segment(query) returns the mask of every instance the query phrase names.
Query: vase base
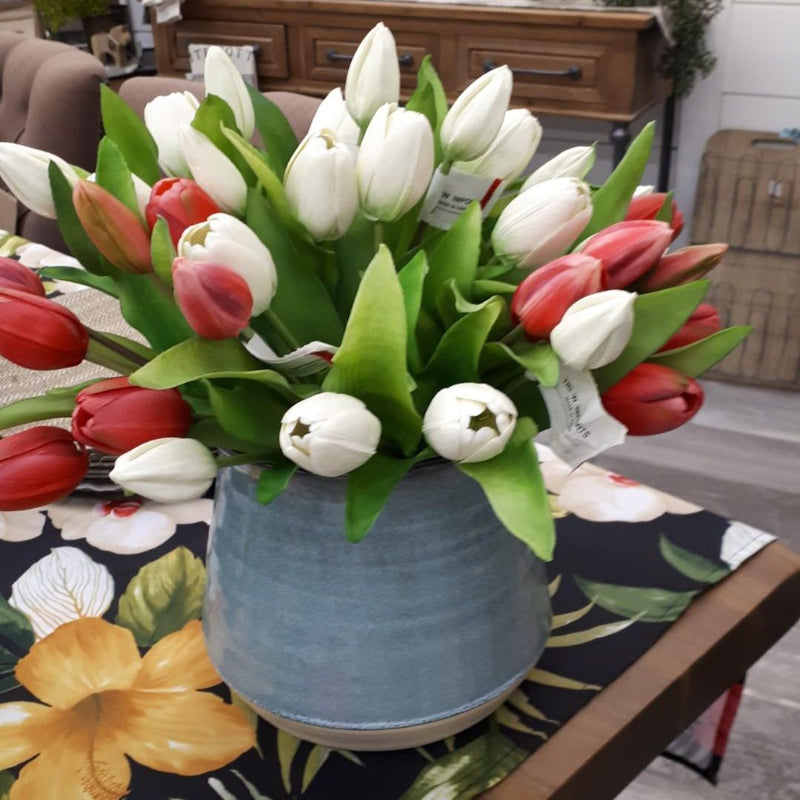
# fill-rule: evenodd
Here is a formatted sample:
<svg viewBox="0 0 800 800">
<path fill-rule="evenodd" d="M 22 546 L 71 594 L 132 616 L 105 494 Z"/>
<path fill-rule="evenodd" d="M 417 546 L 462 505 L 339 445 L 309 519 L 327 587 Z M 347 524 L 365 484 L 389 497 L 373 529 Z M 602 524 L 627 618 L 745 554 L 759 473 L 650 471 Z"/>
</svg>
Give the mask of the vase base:
<svg viewBox="0 0 800 800">
<path fill-rule="evenodd" d="M 370 751 L 397 750 L 422 746 L 455 735 L 477 723 L 495 711 L 518 687 L 524 678 L 498 695 L 470 709 L 442 719 L 411 726 L 364 730 L 360 729 L 327 727 L 298 721 L 268 711 L 244 700 L 258 715 L 274 726 L 300 739 L 335 749 Z"/>
</svg>

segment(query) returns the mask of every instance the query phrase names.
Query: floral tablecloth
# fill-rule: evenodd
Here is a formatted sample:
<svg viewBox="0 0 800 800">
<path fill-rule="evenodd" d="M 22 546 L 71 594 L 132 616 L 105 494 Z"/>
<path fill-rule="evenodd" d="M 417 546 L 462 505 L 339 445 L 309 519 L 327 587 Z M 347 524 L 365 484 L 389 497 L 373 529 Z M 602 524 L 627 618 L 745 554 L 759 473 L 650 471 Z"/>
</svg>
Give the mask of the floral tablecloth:
<svg viewBox="0 0 800 800">
<path fill-rule="evenodd" d="M 558 527 L 556 558 L 549 566 L 555 625 L 545 653 L 524 684 L 491 719 L 455 737 L 415 750 L 381 753 L 339 751 L 302 742 L 255 718 L 218 678 L 206 656 L 200 622 L 205 571 L 203 563 L 212 499 L 165 505 L 86 489 L 45 509 L 0 514 L 0 771 L 0 798 L 15 800 L 115 800 L 129 794 L 135 800 L 467 800 L 500 780 L 654 643 L 704 588 L 720 580 L 773 538 L 749 526 L 727 521 L 676 498 L 588 464 L 572 473 L 544 447 L 539 452 Z M 707 723 L 676 744 L 678 756 L 705 749 L 713 761 L 714 737 Z M 730 696 L 712 710 L 715 717 L 730 717 Z"/>
</svg>

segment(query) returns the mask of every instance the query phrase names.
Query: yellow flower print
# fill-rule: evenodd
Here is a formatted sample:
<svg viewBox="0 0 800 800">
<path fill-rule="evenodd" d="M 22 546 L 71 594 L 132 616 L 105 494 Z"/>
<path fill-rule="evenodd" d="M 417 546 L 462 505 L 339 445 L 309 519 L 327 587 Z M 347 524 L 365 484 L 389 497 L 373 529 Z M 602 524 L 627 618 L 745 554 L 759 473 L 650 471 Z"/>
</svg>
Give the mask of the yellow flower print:
<svg viewBox="0 0 800 800">
<path fill-rule="evenodd" d="M 43 703 L 19 702 L 0 704 L 0 770 L 37 757 L 23 768 L 11 791 L 9 800 L 118 800 L 127 794 L 131 776 L 128 756 L 148 768 L 188 776 L 209 772 L 229 763 L 255 745 L 255 733 L 242 712 L 211 693 L 198 691 L 222 682 L 207 656 L 199 621 L 190 621 L 183 629 L 163 638 L 141 658 L 131 631 L 98 618 L 82 618 L 63 625 L 37 643 L 15 668 L 17 680 Z"/>
</svg>

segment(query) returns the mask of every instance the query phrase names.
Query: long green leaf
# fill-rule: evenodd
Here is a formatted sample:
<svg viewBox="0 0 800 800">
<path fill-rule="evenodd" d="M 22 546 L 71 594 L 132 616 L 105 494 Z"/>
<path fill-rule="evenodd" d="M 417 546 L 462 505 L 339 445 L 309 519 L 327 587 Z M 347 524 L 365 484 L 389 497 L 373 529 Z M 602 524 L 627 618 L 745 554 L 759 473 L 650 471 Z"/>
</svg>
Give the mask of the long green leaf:
<svg viewBox="0 0 800 800">
<path fill-rule="evenodd" d="M 207 393 L 215 416 L 222 428 L 233 436 L 258 446 L 258 451 L 280 453 L 278 438 L 281 419 L 288 408 L 290 404 L 263 384 L 241 382 L 231 388 L 224 388 L 206 380 Z"/>
<path fill-rule="evenodd" d="M 113 279 L 104 275 L 99 275 L 80 268 L 59 266 L 41 267 L 36 270 L 41 278 L 73 283 L 95 289 L 114 298 L 118 298 L 118 290 Z"/>
<path fill-rule="evenodd" d="M 331 244 L 336 259 L 336 282 L 335 299 L 336 307 L 342 319 L 347 319 L 364 272 L 376 253 L 374 224 L 360 214 L 345 235 Z"/>
<path fill-rule="evenodd" d="M 177 253 L 167 223 L 162 217 L 158 217 L 152 231 L 151 238 L 151 256 L 154 272 L 167 286 L 172 286 L 172 265 Z"/>
<path fill-rule="evenodd" d="M 278 177 L 282 178 L 286 166 L 298 145 L 298 141 L 288 120 L 278 106 L 254 88 L 247 86 L 252 101 L 256 127 L 261 137 L 266 155 L 271 167 Z"/>
<path fill-rule="evenodd" d="M 513 435 L 503 452 L 491 459 L 476 463 L 459 463 L 457 468 L 479 483 L 495 513 L 506 528 L 529 546 L 536 556 L 548 562 L 552 558 L 555 542 L 555 531 L 547 494 L 539 468 L 538 460 L 532 440 L 537 428 L 530 419 L 520 418 Z"/>
<path fill-rule="evenodd" d="M 414 407 L 407 379 L 406 354 L 406 313 L 402 289 L 388 248 L 382 245 L 367 269 L 358 290 L 339 351 L 334 355 L 332 366 L 323 383 L 323 390 L 350 394 L 361 399 L 381 421 L 383 438 L 390 442 L 404 455 L 409 456 L 416 450 L 421 434 L 421 419 Z"/>
<path fill-rule="evenodd" d="M 277 463 L 263 469 L 259 477 L 256 489 L 256 496 L 259 503 L 266 505 L 273 501 L 286 487 L 298 468 L 296 464 L 286 461 Z"/>
<path fill-rule="evenodd" d="M 752 327 L 743 325 L 723 329 L 703 339 L 680 348 L 652 355 L 648 360 L 670 367 L 685 375 L 692 377 L 700 376 L 734 350 L 752 331 Z"/>
<path fill-rule="evenodd" d="M 424 281 L 428 271 L 427 258 L 424 251 L 420 251 L 397 273 L 403 293 L 406 316 L 407 352 L 409 367 L 413 373 L 418 373 L 421 368 L 421 358 L 416 336 L 417 323 L 419 318 Z"/>
<path fill-rule="evenodd" d="M 217 95 L 207 95 L 202 102 L 196 112 L 192 122 L 192 127 L 202 133 L 233 163 L 240 172 L 248 185 L 253 185 L 255 181 L 253 173 L 242 155 L 226 133 L 227 130 L 237 136 L 234 114 L 229 105 Z"/>
<path fill-rule="evenodd" d="M 120 149 L 109 137 L 105 136 L 101 141 L 98 150 L 96 173 L 96 182 L 121 201 L 140 218 L 139 208 L 130 170 Z"/>
<path fill-rule="evenodd" d="M 591 581 L 575 575 L 575 582 L 587 598 L 594 601 L 596 605 L 620 616 L 639 619 L 646 622 L 655 622 L 674 621 L 681 615 L 698 592 L 690 591 L 678 592 L 659 588 L 622 586 Z"/>
<path fill-rule="evenodd" d="M 730 568 L 713 562 L 697 554 L 673 544 L 667 537 L 662 534 L 659 540 L 659 547 L 662 557 L 676 570 L 692 580 L 708 584 L 714 584 L 730 574 Z"/>
<path fill-rule="evenodd" d="M 501 342 L 488 342 L 481 355 L 480 366 L 482 374 L 502 366 L 516 365 L 531 373 L 541 385 L 548 387 L 555 386 L 558 380 L 559 372 L 558 359 L 549 343 L 545 342 L 515 344 L 516 350 Z"/>
<path fill-rule="evenodd" d="M 439 133 L 442 122 L 448 111 L 448 104 L 446 94 L 442 83 L 432 63 L 430 54 L 424 56 L 417 74 L 417 86 L 406 104 L 407 108 L 424 114 L 428 119 L 434 132 L 435 152 L 435 163 L 439 164 L 442 159 L 442 150 Z"/>
</svg>

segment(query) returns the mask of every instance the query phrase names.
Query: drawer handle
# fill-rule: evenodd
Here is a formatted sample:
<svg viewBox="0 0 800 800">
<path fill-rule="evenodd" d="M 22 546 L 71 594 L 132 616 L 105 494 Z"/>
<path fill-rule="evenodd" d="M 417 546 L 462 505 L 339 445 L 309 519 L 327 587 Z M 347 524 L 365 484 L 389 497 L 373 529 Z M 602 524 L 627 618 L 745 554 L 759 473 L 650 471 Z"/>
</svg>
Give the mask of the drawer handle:
<svg viewBox="0 0 800 800">
<path fill-rule="evenodd" d="M 571 66 L 563 70 L 528 69 L 522 68 L 511 68 L 512 74 L 520 76 L 555 77 L 564 77 L 573 80 L 579 80 L 582 75 L 582 69 L 578 66 Z M 491 59 L 487 59 L 483 65 L 483 72 L 489 72 L 497 66 L 495 61 Z"/>
<path fill-rule="evenodd" d="M 336 49 L 331 48 L 325 51 L 325 56 L 328 61 L 333 63 L 338 62 L 349 62 L 353 60 L 353 55 L 337 53 Z M 409 53 L 404 53 L 398 56 L 398 64 L 402 67 L 409 67 L 413 65 L 413 58 Z"/>
</svg>

